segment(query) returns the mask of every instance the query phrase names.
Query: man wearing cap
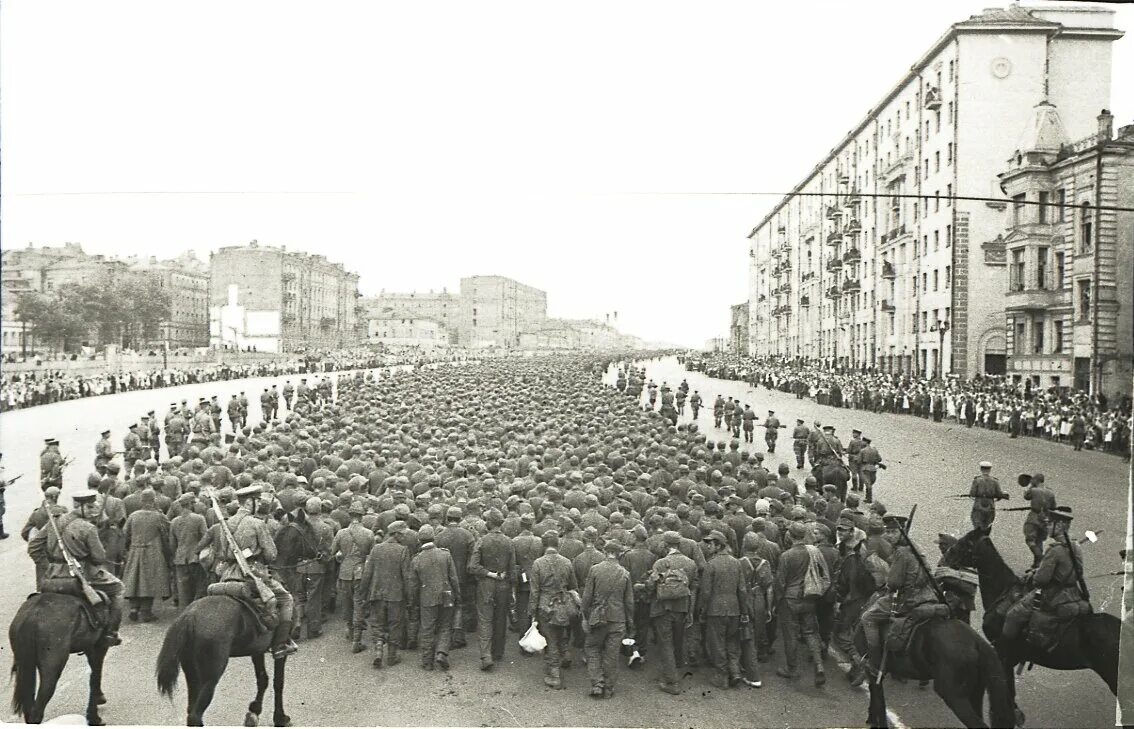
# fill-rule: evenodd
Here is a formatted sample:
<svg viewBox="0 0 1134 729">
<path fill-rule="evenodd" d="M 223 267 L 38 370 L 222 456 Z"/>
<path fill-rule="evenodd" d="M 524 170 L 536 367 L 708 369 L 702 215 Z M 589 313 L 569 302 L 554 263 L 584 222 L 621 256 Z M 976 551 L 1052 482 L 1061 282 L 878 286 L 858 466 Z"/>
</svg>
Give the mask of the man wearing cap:
<svg viewBox="0 0 1134 729">
<path fill-rule="evenodd" d="M 646 640 L 650 619 L 650 596 L 647 584 L 651 569 L 658 556 L 646 546 L 647 536 L 646 526 L 639 524 L 632 529 L 633 547 L 620 556 L 620 563 L 629 573 L 634 594 L 634 605 L 633 622 L 635 631 L 628 636 L 635 640 L 629 666 L 634 667 L 636 663 L 643 661 L 647 651 Z"/>
<path fill-rule="evenodd" d="M 808 448 L 808 443 L 811 432 L 804 423 L 804 420 L 801 418 L 796 420 L 796 424 L 793 430 L 792 436 L 793 442 L 793 450 L 796 460 L 796 469 L 804 469 L 804 458 Z"/>
<path fill-rule="evenodd" d="M 842 463 L 842 457 L 844 453 L 843 445 L 835 433 L 835 426 L 826 424 L 817 438 L 815 449 L 815 458 L 819 465 L 838 464 Z"/>
<path fill-rule="evenodd" d="M 971 521 L 975 529 L 989 532 L 995 517 L 995 501 L 1010 498 L 1002 490 L 997 479 L 991 476 L 992 464 L 986 460 L 979 463 L 980 474 L 973 479 L 969 496 L 974 499 L 971 514 Z"/>
<path fill-rule="evenodd" d="M 859 685 L 865 678 L 862 668 L 862 658 L 854 644 L 854 632 L 861 618 L 863 608 L 876 591 L 876 582 L 866 562 L 862 549 L 867 536 L 864 531 L 855 527 L 853 520 L 848 517 L 840 517 L 836 529 L 840 559 L 839 566 L 834 582 L 835 593 L 839 603 L 832 640 L 835 646 L 850 659 L 851 667 L 847 675 L 852 685 Z"/>
<path fill-rule="evenodd" d="M 655 596 L 648 613 L 656 635 L 659 666 L 659 676 L 658 687 L 664 692 L 676 695 L 681 693 L 677 671 L 677 664 L 684 664 L 685 629 L 692 627 L 698 583 L 698 569 L 696 563 L 680 551 L 682 537 L 677 531 L 667 531 L 662 535 L 667 554 L 654 562 L 648 577 L 648 588 Z M 676 571 L 685 573 L 684 588 L 681 580 Z M 659 595 L 658 586 L 664 584 L 663 593 Z"/>
<path fill-rule="evenodd" d="M 60 493 L 60 488 L 52 486 L 47 488 L 44 493 L 45 498 L 42 504 L 32 511 L 20 532 L 21 538 L 30 543 L 39 534 L 48 528 L 48 512 L 57 517 L 67 513 L 67 509 L 57 503 Z M 47 570 L 48 562 L 45 554 L 33 554 L 29 549 L 28 553 L 33 560 L 35 566 L 37 590 L 41 586 Z"/>
<path fill-rule="evenodd" d="M 535 517 L 533 513 L 524 513 L 520 518 L 521 531 L 512 540 L 517 566 L 517 579 L 515 587 L 515 631 L 522 635 L 526 633 L 531 623 L 529 604 L 531 594 L 530 577 L 532 566 L 535 560 L 541 556 L 544 548 L 541 539 L 532 533 Z"/>
<path fill-rule="evenodd" d="M 183 611 L 194 600 L 205 594 L 205 576 L 200 563 L 198 545 L 204 538 L 208 528 L 204 517 L 192 510 L 197 498 L 191 493 L 186 493 L 179 496 L 178 503 L 183 511 L 171 521 L 169 528 L 169 536 L 178 605 Z"/>
<path fill-rule="evenodd" d="M 299 588 L 296 599 L 299 616 L 298 623 L 307 625 L 307 637 L 311 639 L 319 637 L 322 632 L 324 601 L 323 593 L 327 571 L 326 561 L 330 557 L 334 531 L 322 518 L 322 501 L 317 497 L 311 496 L 303 506 L 307 517 L 300 528 L 305 534 L 306 541 L 315 546 L 316 555 L 300 559 L 296 566 Z"/>
<path fill-rule="evenodd" d="M 461 601 L 458 619 L 455 623 L 452 644 L 452 648 L 461 648 L 466 646 L 466 632 L 476 631 L 476 581 L 468 572 L 468 561 L 477 540 L 470 531 L 461 524 L 464 514 L 459 506 L 449 506 L 446 512 L 446 525 L 444 529 L 435 534 L 434 543 L 440 548 L 446 549 L 452 555 L 460 586 Z"/>
<path fill-rule="evenodd" d="M 846 447 L 847 460 L 851 478 L 851 486 L 852 490 L 859 491 L 863 491 L 859 454 L 864 444 L 861 438 L 862 434 L 860 429 L 852 429 L 852 436 Z"/>
<path fill-rule="evenodd" d="M 169 522 L 164 513 L 159 512 L 155 504 L 155 492 L 148 487 L 140 492 L 140 508 L 127 518 L 123 530 L 127 546 L 127 550 L 123 573 L 124 593 L 131 606 L 129 617 L 133 621 L 154 622 L 158 619 L 153 612 L 154 598 L 164 599 L 170 596 L 170 574 L 167 556 L 169 533 Z"/>
<path fill-rule="evenodd" d="M 701 575 L 696 611 L 704 628 L 707 660 L 714 670 L 711 683 L 718 688 L 727 688 L 740 682 L 740 653 L 739 634 L 741 617 L 749 618 L 746 610 L 746 588 L 739 560 L 730 553 L 728 540 L 720 530 L 713 530 L 703 539 L 708 561 Z"/>
<path fill-rule="evenodd" d="M 45 446 L 40 455 L 41 488 L 45 491 L 50 487 L 62 488 L 64 460 L 59 451 L 59 441 L 53 438 L 46 438 Z"/>
<path fill-rule="evenodd" d="M 915 607 L 925 603 L 938 601 L 929 577 L 912 551 L 918 548 L 903 536 L 903 530 L 908 518 L 900 515 L 887 514 L 883 519 L 885 526 L 884 537 L 895 546 L 895 550 L 886 581 L 889 592 L 881 597 L 863 613 L 861 620 L 868 647 L 868 662 L 870 670 L 876 675 L 880 667 L 883 649 L 884 633 L 894 615 L 906 615 Z"/>
<path fill-rule="evenodd" d="M 634 630 L 633 618 L 634 604 L 633 589 L 629 573 L 617 561 L 623 547 L 615 541 L 608 541 L 604 548 L 605 559 L 589 570 L 584 585 L 581 605 L 586 635 L 587 670 L 591 683 L 590 695 L 597 699 L 611 698 L 614 693 L 617 659 L 623 637 Z"/>
<path fill-rule="evenodd" d="M 1051 528 L 1051 539 L 1039 565 L 1031 574 L 1029 582 L 1032 589 L 1021 598 L 1007 613 L 1002 630 L 1001 640 L 1010 641 L 1015 640 L 1027 626 L 1032 613 L 1035 609 L 1060 615 L 1060 609 L 1086 599 L 1079 589 L 1078 573 L 1082 571 L 1082 553 L 1078 544 L 1067 536 L 1073 516 L 1070 507 L 1060 507 L 1048 512 Z M 1073 615 L 1081 614 L 1077 610 Z"/>
<path fill-rule="evenodd" d="M 166 430 L 165 442 L 169 458 L 181 455 L 185 447 L 188 425 L 175 403 L 171 403 L 170 411 L 165 422 Z"/>
<path fill-rule="evenodd" d="M 800 678 L 797 661 L 798 643 L 806 642 L 815 670 L 814 682 L 817 687 L 824 685 L 826 679 L 824 670 L 817 618 L 818 596 L 804 596 L 804 581 L 812 559 L 823 559 L 819 553 L 812 556 L 807 544 L 808 530 L 802 522 L 794 521 L 789 524 L 786 540 L 788 547 L 781 555 L 776 573 L 776 594 L 781 597 L 778 612 L 783 641 L 785 666 L 777 670 L 777 675 L 790 679 Z"/>
<path fill-rule="evenodd" d="M 698 391 L 695 390 L 689 398 L 689 402 L 692 413 L 692 417 L 695 422 L 698 418 L 699 412 L 702 406 L 703 400 Z"/>
<path fill-rule="evenodd" d="M 452 634 L 454 611 L 460 600 L 460 585 L 452 558 L 448 551 L 437 547 L 434 543 L 434 528 L 427 524 L 422 526 L 418 532 L 420 551 L 412 558 L 409 570 L 407 594 L 410 610 L 420 610 L 419 632 L 418 637 L 421 654 L 421 667 L 425 670 L 433 670 L 435 665 L 443 670 L 449 670 L 448 656 Z"/>
<path fill-rule="evenodd" d="M 367 600 L 369 607 L 369 626 L 374 658 L 372 664 L 376 668 L 382 668 L 387 645 L 389 649 L 387 665 L 393 666 L 399 663 L 397 639 L 402 634 L 402 621 L 405 607 L 410 559 L 409 550 L 401 543 L 408 526 L 404 521 L 398 520 L 389 524 L 385 531 L 385 539 L 372 548 L 364 564 L 359 592 Z"/>
<path fill-rule="evenodd" d="M 91 521 L 95 515 L 97 492 L 90 490 L 80 490 L 73 495 L 74 510 L 55 518 L 55 529 L 48 525 L 42 529 L 29 541 L 28 552 L 34 559 L 47 562 L 43 579 L 72 578 L 64 552 L 64 548 L 81 566 L 89 584 L 94 588 L 106 594 L 109 600 L 106 628 L 100 641 L 101 646 L 112 647 L 121 643 L 118 634 L 123 612 L 123 583 L 105 569 L 106 556 L 95 527 Z"/>
<path fill-rule="evenodd" d="M 873 446 L 871 437 L 863 436 L 861 440 L 862 444 L 857 456 L 859 464 L 860 485 L 865 491 L 865 501 L 869 503 L 873 502 L 873 488 L 876 481 L 878 467 L 884 467 L 878 450 Z"/>
<path fill-rule="evenodd" d="M 763 425 L 765 429 L 765 439 L 768 453 L 775 453 L 775 445 L 778 438 L 779 429 L 783 427 L 773 411 L 769 409 L 768 415 Z"/>
<path fill-rule="evenodd" d="M 353 653 L 363 652 L 362 637 L 365 629 L 364 616 L 365 599 L 358 589 L 361 583 L 364 562 L 374 546 L 375 534 L 361 523 L 366 510 L 361 501 L 352 501 L 348 509 L 349 525 L 337 532 L 332 542 L 331 553 L 339 565 L 338 576 L 338 595 L 347 626 L 347 638 L 352 644 L 351 649 Z"/>
<path fill-rule="evenodd" d="M 269 570 L 269 565 L 277 561 L 278 551 L 265 523 L 255 515 L 256 503 L 263 491 L 259 485 L 251 485 L 236 491 L 235 512 L 226 520 L 227 530 L 232 536 L 236 547 L 243 552 L 251 575 L 245 575 L 235 558 L 232 546 L 222 533 L 213 545 L 218 560 L 217 570 L 220 580 L 244 580 L 252 577 L 259 580 L 275 597 L 279 618 L 272 640 L 272 654 L 277 659 L 295 653 L 298 649 L 290 637 L 294 618 L 294 602 L 291 595 Z"/>
<path fill-rule="evenodd" d="M 747 594 L 746 612 L 749 617 L 750 631 L 741 626 L 741 659 L 745 682 L 749 687 L 758 688 L 762 685 L 759 666 L 761 656 L 765 655 L 770 641 L 767 632 L 769 613 L 774 603 L 775 581 L 772 564 L 760 554 L 766 542 L 754 533 L 745 533 L 742 543 L 743 554 L 740 558 Z"/>
<path fill-rule="evenodd" d="M 102 472 L 100 469 L 105 469 L 106 465 L 112 460 L 115 454 L 110 439 L 111 430 L 103 430 L 100 438 L 95 447 L 95 453 L 94 466 L 96 470 Z"/>
<path fill-rule="evenodd" d="M 1033 553 L 1033 568 L 1038 567 L 1042 559 L 1044 551 L 1044 545 L 1048 535 L 1049 514 L 1056 508 L 1056 500 L 1054 492 L 1046 486 L 1044 474 L 1038 473 L 1030 477 L 1023 496 L 1029 503 L 1030 507 L 1024 522 L 1023 528 L 1026 544 Z"/>
<path fill-rule="evenodd" d="M 531 587 L 530 618 L 537 621 L 540 632 L 548 643 L 544 651 L 545 671 L 545 685 L 555 689 L 563 688 L 561 670 L 570 655 L 571 633 L 571 624 L 567 602 L 575 599 L 579 595 L 570 595 L 571 591 L 577 591 L 578 587 L 571 561 L 558 552 L 559 535 L 555 529 L 544 532 L 541 542 L 546 553 L 534 561 L 531 570 Z"/>
<path fill-rule="evenodd" d="M 149 426 L 148 425 L 149 435 L 149 440 L 151 451 L 151 457 L 156 461 L 160 461 L 161 429 L 155 414 L 155 411 L 151 410 L 148 414 Z M 176 454 L 169 454 L 169 458 Z"/>
<path fill-rule="evenodd" d="M 496 509 L 490 509 L 485 518 L 487 533 L 478 540 L 469 559 L 468 572 L 478 578 L 477 590 L 478 634 L 480 653 L 480 669 L 486 671 L 491 670 L 495 662 L 503 659 L 506 640 L 508 615 L 512 605 L 512 588 L 517 572 L 515 550 L 512 542 L 499 531 L 503 521 L 503 515 Z"/>
<path fill-rule="evenodd" d="M 142 458 L 142 449 L 143 445 L 139 431 L 139 427 L 137 423 L 132 423 L 123 438 L 123 455 L 124 463 L 127 475 L 132 474 L 136 462 Z"/>
<path fill-rule="evenodd" d="M 282 389 L 282 397 L 283 397 L 286 409 L 290 412 L 292 409 L 292 402 L 296 391 L 295 386 L 291 384 L 290 380 L 285 380 L 285 383 Z"/>
<path fill-rule="evenodd" d="M 153 446 L 151 442 L 151 432 L 149 415 L 143 415 L 140 419 L 138 426 L 137 434 L 141 444 L 139 460 L 147 461 L 153 457 Z"/>
</svg>

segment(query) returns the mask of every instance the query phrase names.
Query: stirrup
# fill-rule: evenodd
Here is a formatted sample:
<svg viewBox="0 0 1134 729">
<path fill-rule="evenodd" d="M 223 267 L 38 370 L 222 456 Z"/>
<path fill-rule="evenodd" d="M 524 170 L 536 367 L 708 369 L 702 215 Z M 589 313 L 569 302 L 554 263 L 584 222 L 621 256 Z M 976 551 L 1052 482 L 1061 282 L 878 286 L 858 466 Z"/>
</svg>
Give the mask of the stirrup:
<svg viewBox="0 0 1134 729">
<path fill-rule="evenodd" d="M 290 639 L 283 644 L 273 647 L 271 651 L 274 659 L 280 659 L 296 653 L 299 651 L 298 645 L 292 640 Z"/>
</svg>

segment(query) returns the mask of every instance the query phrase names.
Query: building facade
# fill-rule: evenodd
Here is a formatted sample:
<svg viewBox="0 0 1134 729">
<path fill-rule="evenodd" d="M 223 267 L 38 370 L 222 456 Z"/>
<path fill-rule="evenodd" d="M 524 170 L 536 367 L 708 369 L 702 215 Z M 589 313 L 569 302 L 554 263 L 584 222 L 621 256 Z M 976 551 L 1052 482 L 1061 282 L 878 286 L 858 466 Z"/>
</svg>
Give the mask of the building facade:
<svg viewBox="0 0 1134 729">
<path fill-rule="evenodd" d="M 358 300 L 358 275 L 345 270 L 341 264 L 331 263 L 323 256 L 290 251 L 283 247 L 262 246 L 253 240 L 249 245 L 220 248 L 210 256 L 210 342 L 212 346 L 275 352 L 307 351 L 352 346 L 361 343 L 365 335 L 358 327 L 363 309 Z"/>
<path fill-rule="evenodd" d="M 1098 110 L 1109 105 L 1111 44 L 1124 33 L 1113 28 L 1113 11 L 1094 7 L 1013 7 L 992 9 L 951 26 L 851 132 L 749 234 L 749 350 L 752 354 L 794 357 L 849 367 L 943 375 L 1004 374 L 1007 370 L 1007 341 L 1004 335 L 1004 268 L 984 245 L 1002 233 L 1005 207 L 997 178 L 1038 103 L 1045 100 L 1058 106 L 1071 139 L 1094 132 Z"/>
<path fill-rule="evenodd" d="M 130 271 L 136 275 L 148 277 L 157 282 L 159 286 L 170 294 L 170 318 L 160 324 L 159 338 L 150 344 L 158 346 L 168 345 L 170 349 L 185 348 L 201 348 L 209 346 L 209 267 L 191 252 L 173 259 L 160 261 L 155 257 L 130 262 Z"/>
<path fill-rule="evenodd" d="M 398 319 L 407 318 L 430 320 L 437 323 L 445 330 L 448 343 L 456 345 L 458 337 L 458 325 L 461 313 L 461 297 L 443 290 L 438 293 L 432 292 L 388 293 L 384 291 L 377 296 L 364 298 L 361 301 L 368 319 L 383 321 L 394 318 Z M 393 317 L 396 312 L 399 316 Z"/>
<path fill-rule="evenodd" d="M 1105 110 L 1098 117 L 1098 132 L 1078 141 L 1068 140 L 1057 107 L 1042 102 L 1000 180 L 1010 201 L 1006 229 L 990 247 L 1007 270 L 1005 293 L 1005 336 L 1009 374 L 1014 381 L 1029 380 L 1040 387 L 1063 386 L 1107 394 L 1131 394 L 1134 356 L 1134 215 L 1134 168 L 1134 124 L 1123 128 L 1114 136 L 1112 115 Z"/>
<path fill-rule="evenodd" d="M 747 301 L 730 307 L 730 322 L 729 351 L 734 354 L 741 355 L 747 355 L 749 351 L 749 303 Z"/>
<path fill-rule="evenodd" d="M 91 255 L 84 252 L 80 244 L 67 242 L 62 246 L 48 246 L 4 249 L 2 253 L 2 267 L 0 271 L 0 280 L 11 289 L 17 291 L 33 291 L 53 297 L 68 287 L 95 284 L 113 286 L 121 282 L 129 273 L 129 266 L 127 262 L 101 255 Z"/>
<path fill-rule="evenodd" d="M 367 342 L 375 345 L 380 344 L 390 347 L 411 347 L 432 350 L 449 346 L 449 333 L 440 322 L 432 319 L 418 318 L 407 312 L 394 312 L 376 316 L 370 316 L 367 321 L 368 333 Z"/>
<path fill-rule="evenodd" d="M 534 328 L 547 317 L 547 296 L 545 292 L 504 277 L 494 276 L 475 276 L 461 279 L 460 288 L 461 305 L 459 327 L 459 342 L 465 347 L 483 347 L 492 346 L 510 348 L 521 346 L 521 333 Z"/>
</svg>

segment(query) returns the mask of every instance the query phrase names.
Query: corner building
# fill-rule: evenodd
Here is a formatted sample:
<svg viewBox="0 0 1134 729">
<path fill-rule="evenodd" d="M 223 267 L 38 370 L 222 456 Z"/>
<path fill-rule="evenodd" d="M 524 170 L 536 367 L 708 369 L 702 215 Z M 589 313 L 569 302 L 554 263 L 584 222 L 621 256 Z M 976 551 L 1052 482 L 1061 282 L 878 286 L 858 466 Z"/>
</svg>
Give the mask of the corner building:
<svg viewBox="0 0 1134 729">
<path fill-rule="evenodd" d="M 490 347 L 516 348 L 521 346 L 521 334 L 536 327 L 547 319 L 547 297 L 546 292 L 501 276 L 475 276 L 461 279 L 460 286 L 461 307 L 459 323 L 460 327 L 459 342 L 466 347 Z"/>
<path fill-rule="evenodd" d="M 1109 104 L 1112 44 L 1124 34 L 1113 28 L 1113 11 L 1096 7 L 1013 7 L 992 9 L 951 26 L 853 130 L 750 232 L 749 303 L 750 352 L 757 356 L 775 355 L 849 367 L 943 375 L 1004 374 L 1008 368 L 1004 318 L 1004 263 L 987 244 L 1003 233 L 1006 203 L 954 199 L 958 197 L 1003 198 L 998 179 L 1040 101 L 1059 107 L 1068 136 L 1077 140 L 1096 131 L 1098 111 Z"/>
</svg>

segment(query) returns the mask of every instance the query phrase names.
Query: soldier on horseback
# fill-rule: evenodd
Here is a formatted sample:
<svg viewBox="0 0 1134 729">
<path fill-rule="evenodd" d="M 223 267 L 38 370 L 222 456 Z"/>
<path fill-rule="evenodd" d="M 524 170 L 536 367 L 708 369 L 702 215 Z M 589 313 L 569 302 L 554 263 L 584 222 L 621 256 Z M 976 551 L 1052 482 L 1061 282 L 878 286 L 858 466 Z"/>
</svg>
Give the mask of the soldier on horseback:
<svg viewBox="0 0 1134 729">
<path fill-rule="evenodd" d="M 821 465 L 835 465 L 843 463 L 844 448 L 840 440 L 835 434 L 835 425 L 823 425 L 822 432 L 816 440 L 814 461 Z"/>
<path fill-rule="evenodd" d="M 240 506 L 235 514 L 227 520 L 228 528 L 237 546 L 242 552 L 249 574 L 245 574 L 227 539 L 219 547 L 220 581 L 251 579 L 264 585 L 274 596 L 279 619 L 274 632 L 272 643 L 273 658 L 279 659 L 298 652 L 298 648 L 291 638 L 291 630 L 294 618 L 294 602 L 291 595 L 268 569 L 268 564 L 276 559 L 277 549 L 265 523 L 255 516 L 256 505 L 263 488 L 258 485 L 251 485 L 235 491 Z"/>
<path fill-rule="evenodd" d="M 887 577 L 888 594 L 882 594 L 862 615 L 861 621 L 868 648 L 867 655 L 868 666 L 873 674 L 877 675 L 881 667 L 883 647 L 883 633 L 894 617 L 908 615 L 916 606 L 937 601 L 937 597 L 928 574 L 922 567 L 912 550 L 919 549 L 909 541 L 904 528 L 908 517 L 886 514 L 883 519 L 885 526 L 883 537 L 896 548 Z"/>
<path fill-rule="evenodd" d="M 1030 576 L 1032 588 L 1007 612 L 1001 635 L 1002 640 L 1014 640 L 1031 619 L 1032 613 L 1036 610 L 1062 617 L 1073 617 L 1083 611 L 1077 608 L 1078 604 L 1086 603 L 1089 611 L 1088 597 L 1081 588 L 1082 582 L 1082 554 L 1078 544 L 1069 539 L 1067 535 L 1072 518 L 1069 506 L 1051 510 L 1048 515 L 1051 525 L 1051 541 L 1039 565 Z"/>
<path fill-rule="evenodd" d="M 100 640 L 102 646 L 109 647 L 122 644 L 118 634 L 123 612 L 123 583 L 106 569 L 106 553 L 93 522 L 98 513 L 97 501 L 98 492 L 91 490 L 80 490 L 73 495 L 74 510 L 55 519 L 54 529 L 49 522 L 30 542 L 28 552 L 35 558 L 41 554 L 47 562 L 44 583 L 58 577 L 67 580 L 73 578 L 66 554 L 74 558 L 83 570 L 83 575 L 90 586 L 106 594 L 108 601 L 107 626 Z"/>
</svg>

